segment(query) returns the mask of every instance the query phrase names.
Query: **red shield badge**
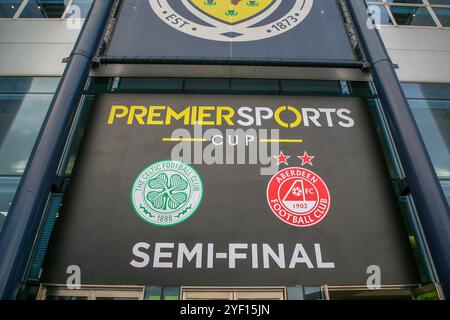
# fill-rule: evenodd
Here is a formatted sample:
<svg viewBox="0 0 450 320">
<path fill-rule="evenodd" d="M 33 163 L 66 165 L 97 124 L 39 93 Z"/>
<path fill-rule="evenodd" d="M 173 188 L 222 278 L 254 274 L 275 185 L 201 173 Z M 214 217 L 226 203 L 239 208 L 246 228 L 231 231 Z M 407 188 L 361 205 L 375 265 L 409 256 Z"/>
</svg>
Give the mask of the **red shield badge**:
<svg viewBox="0 0 450 320">
<path fill-rule="evenodd" d="M 329 211 L 331 202 L 328 188 L 324 181 L 316 174 L 310 170 L 299 167 L 290 167 L 280 171 L 271 178 L 267 188 L 267 198 L 270 208 L 277 217 L 286 223 L 298 227 L 306 227 L 314 225 L 323 220 Z"/>
</svg>

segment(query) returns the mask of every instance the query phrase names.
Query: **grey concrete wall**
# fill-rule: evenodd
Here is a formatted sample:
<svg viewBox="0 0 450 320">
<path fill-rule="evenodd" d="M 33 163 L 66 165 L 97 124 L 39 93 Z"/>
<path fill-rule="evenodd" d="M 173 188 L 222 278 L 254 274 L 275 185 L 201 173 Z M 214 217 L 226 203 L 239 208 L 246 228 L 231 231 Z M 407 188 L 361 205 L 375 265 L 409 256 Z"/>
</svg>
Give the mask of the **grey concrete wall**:
<svg viewBox="0 0 450 320">
<path fill-rule="evenodd" d="M 79 33 L 78 29 L 71 29 L 67 27 L 67 20 L 21 20 L 0 19 L 0 76 L 28 76 L 32 75 L 49 76 L 60 76 L 64 70 L 65 65 L 61 60 L 69 55 Z M 400 67 L 397 71 L 401 81 L 406 82 L 450 82 L 450 30 L 446 29 L 426 28 L 399 28 L 386 26 L 382 28 L 380 32 L 392 59 Z M 216 67 L 200 68 L 173 66 L 107 66 L 94 71 L 94 75 L 111 76 L 184 76 L 188 75 L 195 76 L 269 78 L 275 77 L 317 79 L 331 79 L 368 80 L 368 76 L 356 70 L 348 70 L 284 68 L 262 67 Z"/>
<path fill-rule="evenodd" d="M 60 76 L 64 70 L 65 65 L 61 60 L 69 55 L 71 51 L 79 33 L 79 29 L 70 29 L 68 26 L 68 20 L 52 20 L 48 19 L 36 20 L 37 19 L 29 20 L 22 19 L 18 20 L 0 19 L 0 76 Z"/>
<path fill-rule="evenodd" d="M 380 32 L 393 62 L 399 65 L 397 72 L 402 82 L 427 82 L 450 83 L 450 29 L 399 27 L 383 27 Z"/>
</svg>

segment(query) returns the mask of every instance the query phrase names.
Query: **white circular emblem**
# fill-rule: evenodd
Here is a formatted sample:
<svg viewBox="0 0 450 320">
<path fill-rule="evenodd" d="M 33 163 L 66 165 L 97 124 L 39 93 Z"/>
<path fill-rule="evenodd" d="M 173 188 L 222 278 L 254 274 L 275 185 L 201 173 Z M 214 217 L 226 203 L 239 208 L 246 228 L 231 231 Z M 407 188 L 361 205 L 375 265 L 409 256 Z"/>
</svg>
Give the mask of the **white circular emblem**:
<svg viewBox="0 0 450 320">
<path fill-rule="evenodd" d="M 134 210 L 138 216 L 146 222 L 158 226 L 170 226 L 181 223 L 191 217 L 197 210 L 202 200 L 203 194 L 203 186 L 201 178 L 197 171 L 189 165 L 180 161 L 170 160 L 166 160 L 153 163 L 139 174 L 135 181 L 131 190 L 131 202 Z"/>
<path fill-rule="evenodd" d="M 310 12 L 313 5 L 313 0 L 293 0 L 285 14 L 281 13 L 281 18 L 279 12 L 284 10 L 280 10 L 286 1 L 280 0 L 181 0 L 169 5 L 169 0 L 149 0 L 150 5 L 159 18 L 170 26 L 184 33 L 197 37 L 210 40 L 232 42 L 254 41 L 277 36 L 294 28 L 302 22 Z M 182 14 L 182 10 L 176 10 L 175 5 L 182 6 L 191 13 L 192 18 Z M 203 23 L 195 22 L 199 20 Z"/>
</svg>

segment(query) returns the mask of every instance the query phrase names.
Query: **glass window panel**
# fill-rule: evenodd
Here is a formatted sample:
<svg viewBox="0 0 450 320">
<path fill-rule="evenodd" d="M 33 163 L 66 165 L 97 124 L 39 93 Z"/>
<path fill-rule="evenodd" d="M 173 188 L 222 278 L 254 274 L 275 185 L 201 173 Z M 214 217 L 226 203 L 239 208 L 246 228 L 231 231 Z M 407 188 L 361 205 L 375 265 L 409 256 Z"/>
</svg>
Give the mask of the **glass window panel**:
<svg viewBox="0 0 450 320">
<path fill-rule="evenodd" d="M 450 207 L 450 181 L 446 180 L 442 180 L 441 183 L 445 196 Z"/>
<path fill-rule="evenodd" d="M 423 1 L 421 0 L 387 0 L 388 3 L 395 4 L 423 4 Z"/>
<path fill-rule="evenodd" d="M 439 99 L 450 100 L 450 84 L 444 84 L 428 83 L 430 84 L 422 83 L 402 83 L 402 86 L 407 98 L 418 99 Z"/>
<path fill-rule="evenodd" d="M 95 100 L 95 96 L 85 96 L 84 99 L 80 114 L 79 114 L 77 119 L 75 119 L 77 126 L 74 131 L 72 136 L 70 137 L 69 148 L 67 152 L 64 156 L 62 167 L 62 171 L 60 174 L 68 176 L 72 174 L 73 170 L 79 151 L 85 131 L 89 116 L 93 106 Z"/>
<path fill-rule="evenodd" d="M 405 6 L 391 6 L 390 8 L 393 15 L 398 25 L 419 26 L 436 26 L 436 25 L 427 8 L 423 7 Z"/>
<path fill-rule="evenodd" d="M 103 301 L 122 301 L 133 300 L 137 300 L 137 298 L 133 297 L 96 297 L 96 300 Z"/>
<path fill-rule="evenodd" d="M 450 8 L 433 8 L 437 16 L 443 27 L 450 27 Z"/>
<path fill-rule="evenodd" d="M 418 100 L 412 99 L 409 100 L 412 111 L 421 133 L 437 174 L 440 178 L 450 178 L 450 101 L 442 100 Z"/>
<path fill-rule="evenodd" d="M 67 6 L 70 0 L 30 0 L 27 4 L 20 15 L 20 18 L 61 18 L 66 9 Z"/>
<path fill-rule="evenodd" d="M 370 83 L 361 81 L 352 81 L 350 82 L 349 83 L 351 88 L 351 92 L 352 96 L 365 97 L 367 98 L 376 96 L 376 93 Z"/>
<path fill-rule="evenodd" d="M 46 300 L 55 301 L 75 301 L 84 300 L 88 300 L 88 297 L 74 296 L 56 296 L 50 295 L 46 297 Z"/>
<path fill-rule="evenodd" d="M 384 115 L 381 108 L 379 100 L 375 99 L 368 99 L 367 102 L 373 118 L 376 130 L 387 166 L 391 178 L 400 178 L 402 175 L 402 171 L 397 160 L 396 150 L 395 150 Z"/>
<path fill-rule="evenodd" d="M 229 94 L 233 93 L 264 94 L 303 95 L 318 96 L 322 95 L 331 96 L 344 96 L 373 97 L 374 93 L 367 82 L 328 81 L 324 80 L 279 80 L 257 79 L 236 79 L 214 78 L 120 78 L 99 77 L 91 79 L 87 90 L 89 94 L 109 92 L 122 93 L 148 93 L 152 92 L 159 93 L 174 92 L 179 93 L 184 92 L 188 93 Z"/>
<path fill-rule="evenodd" d="M 24 95 L 16 94 L 0 94 L 0 175 L 20 175 L 23 173 L 43 121 L 45 117 L 52 98 L 51 94 Z"/>
<path fill-rule="evenodd" d="M 68 11 L 66 18 L 86 18 L 88 14 L 93 1 L 94 0 L 74 0 L 74 1 Z"/>
<path fill-rule="evenodd" d="M 0 177 L 0 232 L 3 226 L 12 201 L 17 188 L 21 178 L 19 177 Z"/>
<path fill-rule="evenodd" d="M 119 90 L 122 92 L 172 92 L 181 91 L 183 88 L 183 79 L 177 78 L 121 78 Z"/>
<path fill-rule="evenodd" d="M 0 77 L 0 93 L 53 93 L 55 92 L 59 82 L 59 77 Z"/>
<path fill-rule="evenodd" d="M 179 300 L 180 290 L 180 288 L 178 287 L 163 287 L 163 300 Z"/>
<path fill-rule="evenodd" d="M 96 93 L 106 93 L 111 91 L 113 82 L 114 82 L 114 78 L 106 77 L 98 77 L 94 78 L 91 78 L 89 82 L 87 91 L 91 94 Z"/>
<path fill-rule="evenodd" d="M 0 93 L 28 93 L 29 89 L 30 89 L 33 78 L 31 77 L 0 77 Z"/>
<path fill-rule="evenodd" d="M 11 18 L 14 16 L 18 9 L 22 1 L 23 0 L 0 0 L 0 18 Z"/>
<path fill-rule="evenodd" d="M 296 286 L 294 287 L 287 287 L 287 292 L 288 300 L 304 300 L 303 287 L 301 286 Z"/>
<path fill-rule="evenodd" d="M 392 25 L 394 24 L 390 16 L 389 15 L 387 10 L 385 6 L 379 5 L 381 6 L 374 6 L 377 7 L 379 10 L 379 24 L 386 25 Z M 372 11 L 374 11 L 373 9 Z M 377 13 L 378 15 L 378 12 Z"/>
<path fill-rule="evenodd" d="M 439 5 L 450 5 L 450 0 L 428 0 L 430 4 Z"/>
<path fill-rule="evenodd" d="M 304 289 L 304 294 L 305 300 L 322 300 L 321 289 L 319 286 L 305 286 Z"/>
<path fill-rule="evenodd" d="M 162 287 L 158 286 L 146 286 L 145 291 L 144 300 L 161 300 L 162 291 Z"/>
<path fill-rule="evenodd" d="M 260 79 L 231 79 L 231 91 L 234 93 L 265 94 L 278 94 L 279 90 L 279 84 L 278 80 Z"/>
<path fill-rule="evenodd" d="M 220 79 L 198 78 L 187 78 L 185 81 L 185 88 L 186 92 L 193 93 L 199 93 L 207 91 L 209 93 L 216 93 L 225 92 L 230 89 L 230 79 Z"/>
<path fill-rule="evenodd" d="M 336 96 L 340 96 L 342 93 L 342 89 L 339 81 L 328 81 L 306 80 L 281 80 L 281 94 L 310 95 L 325 95 L 329 96 L 331 95 Z"/>
</svg>

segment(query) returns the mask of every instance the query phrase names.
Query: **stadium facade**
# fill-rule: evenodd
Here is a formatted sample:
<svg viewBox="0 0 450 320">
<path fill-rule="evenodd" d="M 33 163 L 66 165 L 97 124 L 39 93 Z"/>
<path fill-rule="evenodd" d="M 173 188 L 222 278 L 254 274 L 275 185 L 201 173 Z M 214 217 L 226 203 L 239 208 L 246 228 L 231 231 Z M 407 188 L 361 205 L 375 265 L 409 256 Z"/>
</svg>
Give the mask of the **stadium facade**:
<svg viewBox="0 0 450 320">
<path fill-rule="evenodd" d="M 443 270 L 449 266 L 450 186 L 450 0 L 366 0 L 369 15 L 351 0 L 228 1 L 106 0 L 0 0 L 0 249 L 0 285 L 2 299 L 292 299 L 444 299 L 450 295 L 448 276 Z M 393 68 L 401 84 L 401 93 L 382 67 L 384 61 Z M 379 34 L 390 60 L 369 40 Z M 413 117 L 413 127 L 406 118 L 396 123 L 402 110 Z M 83 81 L 82 59 L 90 62 Z M 421 133 L 417 141 L 412 133 Z"/>
</svg>

